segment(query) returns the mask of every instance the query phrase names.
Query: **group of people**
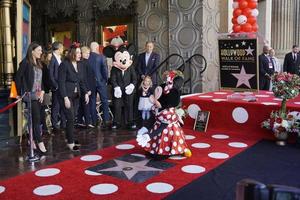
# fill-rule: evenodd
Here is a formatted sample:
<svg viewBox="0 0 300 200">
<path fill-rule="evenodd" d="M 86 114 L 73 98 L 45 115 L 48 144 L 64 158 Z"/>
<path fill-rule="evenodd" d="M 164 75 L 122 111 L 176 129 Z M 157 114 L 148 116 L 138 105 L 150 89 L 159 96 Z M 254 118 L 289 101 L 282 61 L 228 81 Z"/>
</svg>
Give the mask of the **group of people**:
<svg viewBox="0 0 300 200">
<path fill-rule="evenodd" d="M 275 72 L 286 72 L 299 75 L 300 73 L 300 61 L 299 46 L 297 45 L 293 45 L 292 50 L 292 51 L 286 54 L 284 59 L 283 66 L 275 56 L 275 50 L 271 48 L 268 46 L 264 46 L 263 48 L 263 52 L 259 57 L 259 82 L 260 90 L 272 90 L 271 77 Z"/>
<path fill-rule="evenodd" d="M 26 94 L 22 101 L 27 105 L 31 101 L 31 107 L 33 134 L 33 138 L 37 149 L 44 154 L 47 150 L 42 139 L 41 123 L 45 129 L 44 117 L 44 94 L 50 92 L 51 96 L 51 120 L 53 131 L 60 130 L 64 130 L 66 134 L 67 147 L 73 151 L 79 150 L 79 144 L 74 139 L 74 128 L 75 124 L 83 125 L 90 128 L 94 128 L 99 123 L 99 117 L 96 109 L 97 99 L 99 95 L 103 114 L 101 129 L 109 129 L 111 119 L 109 113 L 109 95 L 108 86 L 110 82 L 108 74 L 107 59 L 99 51 L 99 44 L 96 42 L 91 42 L 90 47 L 84 46 L 80 47 L 79 43 L 73 43 L 66 53 L 64 50 L 63 44 L 59 42 L 54 42 L 49 49 L 43 52 L 42 46 L 35 42 L 29 45 L 26 56 L 21 62 L 17 71 L 15 79 L 18 95 Z M 137 93 L 143 98 L 148 95 L 144 90 L 157 85 L 157 74 L 156 69 L 160 61 L 160 56 L 153 51 L 154 46 L 153 42 L 146 42 L 146 51 L 139 55 L 136 64 L 132 68 L 134 70 L 137 88 L 142 91 Z M 134 109 L 140 109 L 144 120 L 149 118 L 148 107 L 140 106 L 144 103 L 137 103 L 141 98 L 135 95 L 136 105 L 131 107 Z M 119 128 L 122 123 L 120 115 L 121 110 L 115 110 L 115 114 L 120 117 L 114 117 L 111 128 Z M 129 127 L 132 129 L 137 126 L 132 122 Z M 118 98 L 113 98 L 112 102 L 114 105 Z M 121 81 L 123 81 L 124 71 L 120 76 Z"/>
</svg>

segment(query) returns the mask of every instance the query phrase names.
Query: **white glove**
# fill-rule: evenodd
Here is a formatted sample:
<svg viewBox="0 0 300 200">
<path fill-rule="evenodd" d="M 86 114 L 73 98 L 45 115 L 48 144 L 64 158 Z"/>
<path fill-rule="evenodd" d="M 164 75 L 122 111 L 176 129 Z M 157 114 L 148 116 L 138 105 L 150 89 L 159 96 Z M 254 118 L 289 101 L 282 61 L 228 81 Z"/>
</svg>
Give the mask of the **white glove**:
<svg viewBox="0 0 300 200">
<path fill-rule="evenodd" d="M 133 91 L 135 87 L 132 83 L 130 84 L 129 85 L 125 87 L 125 93 L 128 95 L 132 94 Z"/>
<path fill-rule="evenodd" d="M 148 133 L 149 132 L 147 128 L 146 127 L 142 127 L 142 128 L 138 130 L 137 135 L 138 137 L 138 135 L 142 135 Z"/>
<path fill-rule="evenodd" d="M 120 87 L 115 87 L 114 90 L 114 96 L 117 98 L 121 98 L 122 96 L 122 92 Z"/>
<path fill-rule="evenodd" d="M 145 147 L 150 140 L 151 140 L 149 135 L 148 134 L 145 134 L 141 135 L 137 135 L 136 141 L 138 142 L 138 145 L 142 146 L 140 147 Z"/>
</svg>

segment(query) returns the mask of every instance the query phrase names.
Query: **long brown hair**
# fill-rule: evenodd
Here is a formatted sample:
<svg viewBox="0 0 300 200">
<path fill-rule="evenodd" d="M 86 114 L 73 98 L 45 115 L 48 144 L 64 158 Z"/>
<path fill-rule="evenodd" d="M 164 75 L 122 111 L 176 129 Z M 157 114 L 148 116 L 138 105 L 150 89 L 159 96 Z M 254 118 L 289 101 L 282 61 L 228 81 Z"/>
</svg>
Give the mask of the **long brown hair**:
<svg viewBox="0 0 300 200">
<path fill-rule="evenodd" d="M 31 65 L 34 66 L 38 66 L 36 67 L 42 68 L 42 64 L 40 59 L 36 59 L 36 63 L 34 63 L 32 52 L 33 51 L 37 48 L 42 46 L 35 42 L 32 42 L 29 46 L 27 50 L 26 57 L 27 62 Z"/>
</svg>

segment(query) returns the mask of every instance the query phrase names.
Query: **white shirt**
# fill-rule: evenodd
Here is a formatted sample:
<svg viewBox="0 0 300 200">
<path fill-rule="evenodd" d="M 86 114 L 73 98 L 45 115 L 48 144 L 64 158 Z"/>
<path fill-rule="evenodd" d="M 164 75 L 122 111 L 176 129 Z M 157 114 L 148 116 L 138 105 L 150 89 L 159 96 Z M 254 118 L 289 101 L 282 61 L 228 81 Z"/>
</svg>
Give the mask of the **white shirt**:
<svg viewBox="0 0 300 200">
<path fill-rule="evenodd" d="M 61 56 L 56 54 L 54 51 L 53 54 L 57 61 L 60 66 L 61 63 Z"/>
<path fill-rule="evenodd" d="M 147 66 L 149 59 L 151 55 L 151 53 L 146 53 L 145 56 L 145 60 L 146 66 Z"/>
</svg>

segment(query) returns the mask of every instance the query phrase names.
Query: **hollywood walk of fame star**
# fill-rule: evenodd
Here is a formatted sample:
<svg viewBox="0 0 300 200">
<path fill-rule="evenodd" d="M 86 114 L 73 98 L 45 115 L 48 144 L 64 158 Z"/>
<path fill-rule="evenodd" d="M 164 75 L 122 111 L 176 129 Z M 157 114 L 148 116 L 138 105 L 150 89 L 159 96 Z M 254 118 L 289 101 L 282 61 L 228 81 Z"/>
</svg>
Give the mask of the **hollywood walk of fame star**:
<svg viewBox="0 0 300 200">
<path fill-rule="evenodd" d="M 237 73 L 231 73 L 234 77 L 238 79 L 238 81 L 236 87 L 238 87 L 242 85 L 243 84 L 247 86 L 249 88 L 251 88 L 249 81 L 251 78 L 255 76 L 255 74 L 247 74 L 245 70 L 243 64 L 241 70 L 239 74 Z"/>
<path fill-rule="evenodd" d="M 204 113 L 201 113 L 200 117 L 199 118 L 200 121 L 204 121 L 205 120 L 205 116 Z"/>
<path fill-rule="evenodd" d="M 134 163 L 114 159 L 115 163 L 116 161 L 117 166 L 112 167 L 100 170 L 97 172 L 102 173 L 106 171 L 109 172 L 117 171 L 115 172 L 123 172 L 129 180 L 140 171 L 155 171 L 160 172 L 164 170 L 156 168 L 146 166 L 146 164 L 151 160 L 146 159 L 138 162 L 132 162 Z"/>
<path fill-rule="evenodd" d="M 248 46 L 248 49 L 245 49 L 246 53 L 247 51 L 246 55 L 252 55 L 253 57 L 253 51 L 255 50 L 250 48 L 252 47 Z"/>
<path fill-rule="evenodd" d="M 245 46 L 246 44 L 246 42 L 244 41 L 242 41 L 242 46 Z"/>
</svg>

